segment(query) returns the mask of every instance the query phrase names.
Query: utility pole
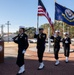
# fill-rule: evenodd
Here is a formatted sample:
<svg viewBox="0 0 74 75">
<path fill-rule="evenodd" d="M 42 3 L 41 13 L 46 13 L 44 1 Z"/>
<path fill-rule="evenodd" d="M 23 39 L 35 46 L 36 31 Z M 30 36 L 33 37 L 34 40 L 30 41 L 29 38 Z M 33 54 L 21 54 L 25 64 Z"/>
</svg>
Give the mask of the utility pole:
<svg viewBox="0 0 74 75">
<path fill-rule="evenodd" d="M 9 41 L 9 25 L 11 25 L 9 20 L 8 22 L 7 20 L 6 26 L 7 24 L 7 28 L 8 34 L 7 32 L 8 36 L 8 43 Z"/>
</svg>

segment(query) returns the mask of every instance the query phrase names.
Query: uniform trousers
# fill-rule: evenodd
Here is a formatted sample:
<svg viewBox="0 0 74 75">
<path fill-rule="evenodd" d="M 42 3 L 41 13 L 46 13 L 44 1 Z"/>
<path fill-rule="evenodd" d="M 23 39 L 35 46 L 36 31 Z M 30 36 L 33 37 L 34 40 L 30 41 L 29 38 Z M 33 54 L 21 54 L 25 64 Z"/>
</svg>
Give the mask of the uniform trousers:
<svg viewBox="0 0 74 75">
<path fill-rule="evenodd" d="M 38 59 L 40 63 L 43 62 L 43 56 L 45 49 L 45 47 L 41 48 L 38 48 L 37 52 L 38 58 Z"/>
<path fill-rule="evenodd" d="M 59 58 L 58 55 L 60 48 L 61 47 L 54 47 L 54 56 L 56 60 Z"/>
<path fill-rule="evenodd" d="M 64 46 L 64 55 L 67 57 L 69 57 L 70 51 L 70 46 Z"/>
<path fill-rule="evenodd" d="M 20 68 L 24 63 L 24 53 L 23 55 L 22 50 L 18 50 L 18 54 L 16 63 Z"/>
</svg>

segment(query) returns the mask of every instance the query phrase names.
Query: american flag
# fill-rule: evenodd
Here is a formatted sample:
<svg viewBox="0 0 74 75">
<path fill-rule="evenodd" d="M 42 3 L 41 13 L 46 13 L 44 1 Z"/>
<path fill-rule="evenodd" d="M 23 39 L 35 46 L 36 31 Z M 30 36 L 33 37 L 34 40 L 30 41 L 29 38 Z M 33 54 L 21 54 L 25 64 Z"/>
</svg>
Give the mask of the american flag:
<svg viewBox="0 0 74 75">
<path fill-rule="evenodd" d="M 45 16 L 47 19 L 53 30 L 54 30 L 53 25 L 53 24 L 49 15 L 44 5 L 41 0 L 38 0 L 38 14 L 36 15 L 41 16 Z"/>
</svg>

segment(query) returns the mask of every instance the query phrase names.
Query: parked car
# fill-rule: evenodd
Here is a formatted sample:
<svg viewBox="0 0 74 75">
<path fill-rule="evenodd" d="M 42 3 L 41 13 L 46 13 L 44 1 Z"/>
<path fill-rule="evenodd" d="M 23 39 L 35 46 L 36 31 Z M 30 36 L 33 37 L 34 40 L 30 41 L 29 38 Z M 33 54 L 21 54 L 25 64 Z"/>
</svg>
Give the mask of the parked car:
<svg viewBox="0 0 74 75">
<path fill-rule="evenodd" d="M 50 39 L 50 42 L 53 42 L 53 39 Z M 48 39 L 47 38 L 46 43 L 48 43 Z"/>
<path fill-rule="evenodd" d="M 74 38 L 71 39 L 71 43 L 74 47 Z"/>
<path fill-rule="evenodd" d="M 29 39 L 29 43 L 36 43 L 37 41 L 37 39 Z"/>
<path fill-rule="evenodd" d="M 72 38 L 71 41 L 74 42 L 74 38 Z"/>
</svg>

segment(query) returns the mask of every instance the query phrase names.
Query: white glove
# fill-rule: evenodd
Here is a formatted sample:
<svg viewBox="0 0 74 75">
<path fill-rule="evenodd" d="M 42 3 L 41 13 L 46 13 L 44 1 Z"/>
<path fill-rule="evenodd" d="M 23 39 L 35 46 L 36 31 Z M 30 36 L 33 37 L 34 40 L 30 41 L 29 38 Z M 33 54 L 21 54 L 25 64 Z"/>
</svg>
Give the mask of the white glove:
<svg viewBox="0 0 74 75">
<path fill-rule="evenodd" d="M 56 34 L 54 34 L 55 39 L 56 38 Z"/>
<path fill-rule="evenodd" d="M 24 54 L 26 52 L 25 49 L 21 52 Z"/>
</svg>

